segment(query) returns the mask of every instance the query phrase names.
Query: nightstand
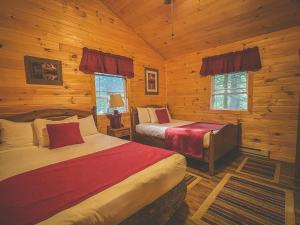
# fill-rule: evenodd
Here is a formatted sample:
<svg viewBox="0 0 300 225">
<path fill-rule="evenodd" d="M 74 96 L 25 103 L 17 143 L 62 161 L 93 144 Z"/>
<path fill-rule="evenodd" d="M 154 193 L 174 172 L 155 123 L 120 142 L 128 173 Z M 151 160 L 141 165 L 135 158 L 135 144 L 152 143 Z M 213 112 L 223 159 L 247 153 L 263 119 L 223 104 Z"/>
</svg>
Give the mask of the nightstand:
<svg viewBox="0 0 300 225">
<path fill-rule="evenodd" d="M 131 140 L 131 129 L 128 127 L 123 127 L 115 129 L 111 128 L 108 125 L 107 130 L 107 134 L 111 136 L 117 137 L 122 139 Z"/>
</svg>

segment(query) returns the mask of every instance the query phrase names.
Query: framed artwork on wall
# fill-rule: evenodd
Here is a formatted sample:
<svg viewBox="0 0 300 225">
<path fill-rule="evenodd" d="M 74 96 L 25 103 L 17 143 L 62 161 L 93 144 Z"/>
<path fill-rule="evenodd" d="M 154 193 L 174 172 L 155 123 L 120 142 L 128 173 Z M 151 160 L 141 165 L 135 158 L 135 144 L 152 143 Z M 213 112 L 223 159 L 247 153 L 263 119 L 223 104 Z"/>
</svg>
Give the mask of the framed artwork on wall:
<svg viewBox="0 0 300 225">
<path fill-rule="evenodd" d="M 43 58 L 41 58 L 30 56 L 24 56 L 24 60 L 26 76 L 26 83 L 29 84 L 34 84 L 55 85 L 63 85 L 62 72 L 62 68 L 61 61 Z"/>
<path fill-rule="evenodd" d="M 145 94 L 148 95 L 155 95 L 159 94 L 159 73 L 157 69 L 149 68 L 145 67 Z"/>
</svg>

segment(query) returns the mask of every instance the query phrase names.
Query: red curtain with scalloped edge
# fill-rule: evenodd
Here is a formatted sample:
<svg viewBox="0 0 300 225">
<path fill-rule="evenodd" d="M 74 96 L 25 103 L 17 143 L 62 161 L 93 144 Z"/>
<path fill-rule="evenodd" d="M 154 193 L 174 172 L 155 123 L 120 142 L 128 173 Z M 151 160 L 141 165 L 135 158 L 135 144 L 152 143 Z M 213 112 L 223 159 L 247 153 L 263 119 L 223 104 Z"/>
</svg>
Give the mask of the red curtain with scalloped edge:
<svg viewBox="0 0 300 225">
<path fill-rule="evenodd" d="M 133 78 L 134 76 L 133 64 L 133 60 L 123 56 L 119 56 L 117 62 L 118 71 L 120 74 L 124 74 L 125 76 L 129 78 Z"/>
<path fill-rule="evenodd" d="M 104 72 L 105 73 L 110 74 L 121 75 L 118 72 L 117 61 L 117 57 L 114 55 L 108 53 L 104 53 L 100 52 L 99 54 L 103 55 Z"/>
<path fill-rule="evenodd" d="M 83 48 L 83 51 L 81 60 L 79 68 L 79 70 L 85 73 L 91 73 L 98 72 L 102 73 L 104 72 L 103 55 L 99 54 L 100 52 L 96 50 L 93 49 Z"/>
<path fill-rule="evenodd" d="M 79 70 L 85 73 L 91 74 L 96 72 L 110 74 L 125 76 L 129 78 L 130 78 L 134 77 L 134 73 L 133 60 L 130 58 L 102 52 L 97 50 L 85 48 L 83 48 L 82 58 L 80 63 Z"/>
<path fill-rule="evenodd" d="M 221 74 L 234 72 L 247 71 L 255 71 L 261 69 L 261 63 L 259 51 L 258 47 L 254 47 L 240 51 L 227 53 L 225 54 L 214 56 L 203 58 L 200 73 L 203 76 Z"/>
</svg>

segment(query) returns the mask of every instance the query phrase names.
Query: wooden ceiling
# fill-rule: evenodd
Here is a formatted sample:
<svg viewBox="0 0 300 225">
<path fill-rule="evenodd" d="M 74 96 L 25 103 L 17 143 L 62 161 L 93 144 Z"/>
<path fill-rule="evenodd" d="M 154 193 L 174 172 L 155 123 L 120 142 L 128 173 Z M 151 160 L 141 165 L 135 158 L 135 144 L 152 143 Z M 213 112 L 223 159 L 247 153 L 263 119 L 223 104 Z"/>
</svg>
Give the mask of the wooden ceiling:
<svg viewBox="0 0 300 225">
<path fill-rule="evenodd" d="M 300 0 L 174 0 L 174 15 L 171 18 L 171 5 L 165 5 L 163 0 L 102 0 L 107 6 L 138 34 L 151 46 L 165 58 L 169 58 L 177 55 L 209 48 L 241 40 L 255 36 L 298 25 L 300 25 Z M 173 24 L 174 35 L 172 39 L 172 22 Z"/>
</svg>

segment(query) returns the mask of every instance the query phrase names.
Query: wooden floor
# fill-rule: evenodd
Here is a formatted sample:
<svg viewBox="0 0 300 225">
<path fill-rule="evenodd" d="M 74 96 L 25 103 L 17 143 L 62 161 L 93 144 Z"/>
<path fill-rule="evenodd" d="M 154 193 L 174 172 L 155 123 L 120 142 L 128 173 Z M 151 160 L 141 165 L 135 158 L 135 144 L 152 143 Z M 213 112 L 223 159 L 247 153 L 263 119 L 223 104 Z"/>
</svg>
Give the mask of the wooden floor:
<svg viewBox="0 0 300 225">
<path fill-rule="evenodd" d="M 217 163 L 217 168 L 216 175 L 212 177 L 208 175 L 206 166 L 205 164 L 193 161 L 188 160 L 188 171 L 199 175 L 202 179 L 194 186 L 188 191 L 184 204 L 182 206 L 168 223 L 167 225 L 195 225 L 195 223 L 190 219 L 203 202 L 224 176 L 224 175 L 229 172 L 234 174 L 238 173 L 235 171 L 246 156 L 238 153 L 228 156 Z M 296 224 L 300 224 L 300 186 L 296 185 L 291 176 L 293 173 L 293 167 L 291 164 L 281 163 L 281 171 L 279 180 L 279 184 L 269 183 L 276 186 L 282 187 L 293 190 L 295 194 L 294 201 L 295 199 Z M 246 177 L 248 175 L 242 175 Z"/>
</svg>

